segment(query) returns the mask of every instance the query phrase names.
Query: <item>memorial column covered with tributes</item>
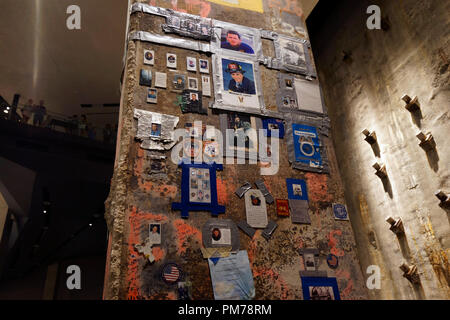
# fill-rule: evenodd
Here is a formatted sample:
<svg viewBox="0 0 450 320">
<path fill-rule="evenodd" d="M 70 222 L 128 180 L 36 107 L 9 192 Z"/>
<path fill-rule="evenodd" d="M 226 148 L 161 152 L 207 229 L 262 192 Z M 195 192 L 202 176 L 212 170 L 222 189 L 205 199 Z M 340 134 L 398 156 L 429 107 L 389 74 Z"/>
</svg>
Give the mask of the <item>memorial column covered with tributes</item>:
<svg viewBox="0 0 450 320">
<path fill-rule="evenodd" d="M 367 294 L 356 253 L 354 238 L 347 211 L 330 135 L 329 119 L 324 104 L 300 7 L 285 9 L 267 1 L 254 0 L 256 6 L 244 7 L 224 1 L 203 1 L 188 5 L 184 2 L 152 1 L 153 6 L 145 2 L 131 1 L 123 78 L 117 154 L 110 194 L 106 203 L 109 240 L 104 293 L 106 299 L 365 299 Z"/>
</svg>

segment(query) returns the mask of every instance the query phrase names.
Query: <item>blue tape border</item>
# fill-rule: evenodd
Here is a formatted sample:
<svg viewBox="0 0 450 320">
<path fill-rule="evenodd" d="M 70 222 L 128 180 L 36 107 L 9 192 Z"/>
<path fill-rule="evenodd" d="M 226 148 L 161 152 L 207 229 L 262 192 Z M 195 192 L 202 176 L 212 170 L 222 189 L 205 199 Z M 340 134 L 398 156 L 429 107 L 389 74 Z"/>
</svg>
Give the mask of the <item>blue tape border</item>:
<svg viewBox="0 0 450 320">
<path fill-rule="evenodd" d="M 225 206 L 218 205 L 217 190 L 217 185 L 216 170 L 223 170 L 223 165 L 214 163 L 209 164 L 205 163 L 199 164 L 182 162 L 179 166 L 182 168 L 181 195 L 181 203 L 172 202 L 172 210 L 180 210 L 182 218 L 189 218 L 189 211 L 210 211 L 213 217 L 225 213 Z M 211 196 L 211 203 L 207 203 L 189 202 L 189 168 L 198 168 L 209 169 L 210 176 Z"/>
<path fill-rule="evenodd" d="M 307 200 L 308 202 L 308 196 L 307 185 L 305 180 L 288 178 L 287 177 L 286 182 L 288 193 L 288 199 Z M 302 188 L 302 195 L 301 197 L 293 194 L 293 189 L 292 185 L 294 184 L 300 184 Z"/>
<path fill-rule="evenodd" d="M 340 300 L 340 296 L 337 282 L 336 278 L 314 277 L 301 277 L 302 284 L 303 298 L 305 300 L 310 300 L 309 287 L 314 286 L 331 286 L 333 289 L 334 296 L 335 300 Z"/>
</svg>

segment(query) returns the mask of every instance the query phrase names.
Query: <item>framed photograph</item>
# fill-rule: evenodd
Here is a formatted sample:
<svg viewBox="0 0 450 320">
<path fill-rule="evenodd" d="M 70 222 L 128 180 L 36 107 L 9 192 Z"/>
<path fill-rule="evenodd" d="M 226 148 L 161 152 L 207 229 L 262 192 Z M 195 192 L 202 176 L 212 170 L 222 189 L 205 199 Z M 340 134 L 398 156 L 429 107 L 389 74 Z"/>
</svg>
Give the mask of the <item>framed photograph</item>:
<svg viewBox="0 0 450 320">
<path fill-rule="evenodd" d="M 221 36 L 221 43 L 220 47 L 223 49 L 235 51 L 240 52 L 247 54 L 253 55 L 255 54 L 254 45 L 254 35 L 237 30 L 234 28 L 230 28 L 228 29 L 222 29 Z"/>
<path fill-rule="evenodd" d="M 195 78 L 188 77 L 188 89 L 191 90 L 198 90 L 198 80 L 199 79 Z"/>
<path fill-rule="evenodd" d="M 305 253 L 303 256 L 305 267 L 306 270 L 309 271 L 314 271 L 316 270 L 315 255 L 312 253 Z"/>
<path fill-rule="evenodd" d="M 176 54 L 168 53 L 166 54 L 167 66 L 169 68 L 177 69 L 177 58 Z"/>
<path fill-rule="evenodd" d="M 140 71 L 140 75 L 139 84 L 143 86 L 152 86 L 152 74 L 150 70 L 141 69 Z"/>
<path fill-rule="evenodd" d="M 144 64 L 149 65 L 154 65 L 155 55 L 153 50 L 144 50 Z"/>
<path fill-rule="evenodd" d="M 308 200 L 308 195 L 306 182 L 305 180 L 288 178 L 286 181 L 287 188 L 288 194 L 288 199 L 304 200 Z"/>
<path fill-rule="evenodd" d="M 197 59 L 193 57 L 188 57 L 186 58 L 187 62 L 187 69 L 188 71 L 192 71 L 196 72 L 197 70 Z"/>
<path fill-rule="evenodd" d="M 185 89 L 186 81 L 186 77 L 185 75 L 175 74 L 173 78 L 173 88 L 177 90 L 183 90 Z"/>
<path fill-rule="evenodd" d="M 243 111 L 245 108 L 245 112 L 260 114 L 264 107 L 263 98 L 260 90 L 261 84 L 257 64 L 249 60 L 237 59 L 229 57 L 214 55 L 214 66 L 213 71 L 216 76 L 214 78 L 214 88 L 216 100 L 212 107 L 226 110 Z"/>
<path fill-rule="evenodd" d="M 172 210 L 181 210 L 181 216 L 188 219 L 189 211 L 210 211 L 214 217 L 225 212 L 225 207 L 218 205 L 217 198 L 216 170 L 223 170 L 223 166 L 215 163 L 205 164 L 195 164 L 183 162 L 180 165 L 182 169 L 181 196 L 181 203 L 172 203 Z"/>
<path fill-rule="evenodd" d="M 258 146 L 257 129 L 261 128 L 261 119 L 245 114 L 232 112 L 219 115 L 221 127 L 221 129 L 224 139 L 224 154 L 235 154 L 239 158 L 248 158 L 257 157 Z"/>
<path fill-rule="evenodd" d="M 192 113 L 207 114 L 207 109 L 203 108 L 202 101 L 202 96 L 201 92 L 194 90 L 183 90 L 182 97 L 182 102 L 180 106 L 183 113 Z"/>
<path fill-rule="evenodd" d="M 159 223 L 151 223 L 149 226 L 149 243 L 152 244 L 161 244 L 161 224 Z"/>
<path fill-rule="evenodd" d="M 274 41 L 276 57 L 280 65 L 281 69 L 292 72 L 307 75 L 312 73 L 312 66 L 310 61 L 309 52 L 309 46 L 307 40 L 287 36 L 279 34 Z"/>
<path fill-rule="evenodd" d="M 340 296 L 336 278 L 316 277 L 301 277 L 302 285 L 303 296 L 304 300 L 340 300 Z"/>
<path fill-rule="evenodd" d="M 157 89 L 150 88 L 148 89 L 147 98 L 147 102 L 150 103 L 157 103 Z"/>
<path fill-rule="evenodd" d="M 264 57 L 259 61 L 263 60 L 263 64 L 273 69 L 284 70 L 294 73 L 316 77 L 316 74 L 313 66 L 311 62 L 310 54 L 309 50 L 310 46 L 309 42 L 305 39 L 288 36 L 271 31 L 265 30 L 260 31 L 261 38 L 271 40 L 273 41 L 275 52 L 275 57 Z M 289 80 L 284 86 L 289 85 Z"/>
<path fill-rule="evenodd" d="M 209 61 L 204 59 L 199 59 L 199 67 L 200 73 L 209 73 Z"/>
<path fill-rule="evenodd" d="M 214 21 L 214 41 L 211 42 L 212 50 L 214 53 L 218 53 L 230 55 L 236 57 L 248 58 L 255 61 L 260 57 L 262 57 L 262 50 L 260 30 L 253 28 L 220 21 Z"/>
<path fill-rule="evenodd" d="M 151 131 L 150 136 L 153 137 L 161 137 L 161 124 L 159 123 L 152 123 L 151 126 Z"/>
</svg>

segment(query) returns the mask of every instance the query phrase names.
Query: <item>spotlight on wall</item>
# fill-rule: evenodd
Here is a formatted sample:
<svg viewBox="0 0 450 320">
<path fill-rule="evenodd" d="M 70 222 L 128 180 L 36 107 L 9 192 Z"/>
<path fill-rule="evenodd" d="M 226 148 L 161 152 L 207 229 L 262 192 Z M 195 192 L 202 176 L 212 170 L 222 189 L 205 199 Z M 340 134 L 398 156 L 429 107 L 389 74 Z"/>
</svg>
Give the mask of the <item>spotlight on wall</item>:
<svg viewBox="0 0 450 320">
<path fill-rule="evenodd" d="M 380 179 L 387 178 L 387 174 L 386 167 L 384 164 L 381 164 L 377 162 L 372 166 L 375 170 L 376 168 L 376 172 L 375 173 Z"/>
<path fill-rule="evenodd" d="M 365 138 L 364 140 L 368 142 L 371 145 L 375 144 L 377 141 L 377 137 L 375 131 L 371 132 L 367 129 L 364 129 L 362 132 L 363 135 L 364 133 Z"/>
<path fill-rule="evenodd" d="M 415 265 L 408 265 L 408 264 L 404 262 L 400 267 L 400 269 L 404 272 L 403 276 L 408 279 L 411 283 L 415 284 L 419 284 L 420 282 L 420 280 L 417 268 Z"/>
<path fill-rule="evenodd" d="M 424 150 L 429 151 L 435 149 L 436 145 L 435 141 L 431 133 L 427 133 L 426 135 L 422 132 L 420 131 L 416 136 L 421 142 L 420 141 L 419 146 L 423 148 Z"/>
<path fill-rule="evenodd" d="M 420 110 L 420 105 L 418 101 L 418 97 L 416 96 L 412 99 L 406 94 L 404 95 L 403 95 L 401 99 L 406 103 L 405 107 L 408 111 L 413 112 Z"/>
<path fill-rule="evenodd" d="M 401 218 L 395 219 L 391 217 L 389 217 L 386 219 L 386 223 L 387 222 L 391 225 L 390 230 L 396 234 L 397 235 L 404 234 L 404 229 L 403 224 Z"/>
</svg>

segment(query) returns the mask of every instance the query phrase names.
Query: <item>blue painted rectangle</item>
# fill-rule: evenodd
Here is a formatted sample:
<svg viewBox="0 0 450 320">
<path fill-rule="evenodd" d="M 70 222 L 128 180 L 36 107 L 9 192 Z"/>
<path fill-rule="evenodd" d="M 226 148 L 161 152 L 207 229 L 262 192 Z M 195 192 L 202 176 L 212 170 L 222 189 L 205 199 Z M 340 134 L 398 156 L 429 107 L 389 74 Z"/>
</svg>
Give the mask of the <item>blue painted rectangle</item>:
<svg viewBox="0 0 450 320">
<path fill-rule="evenodd" d="M 288 199 L 307 200 L 308 200 L 308 195 L 306 181 L 304 180 L 288 178 L 286 181 L 288 193 Z"/>
</svg>

